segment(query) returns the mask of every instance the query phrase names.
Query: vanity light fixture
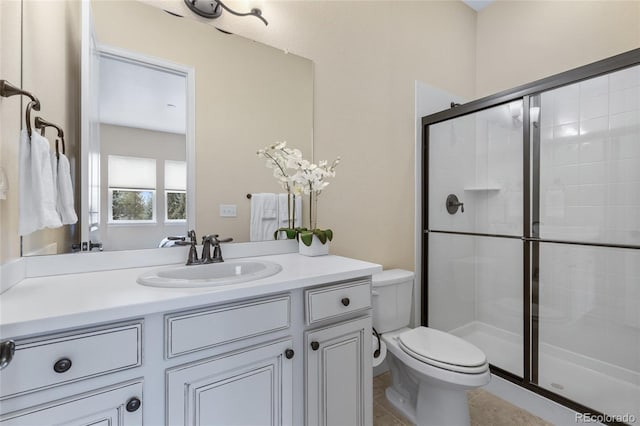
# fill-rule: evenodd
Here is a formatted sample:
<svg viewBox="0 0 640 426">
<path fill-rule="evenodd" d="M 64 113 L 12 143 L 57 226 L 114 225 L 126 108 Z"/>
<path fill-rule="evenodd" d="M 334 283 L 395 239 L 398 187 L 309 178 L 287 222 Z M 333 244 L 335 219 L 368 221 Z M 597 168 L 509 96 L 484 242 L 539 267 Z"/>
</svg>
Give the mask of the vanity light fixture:
<svg viewBox="0 0 640 426">
<path fill-rule="evenodd" d="M 238 16 L 254 16 L 262 21 L 265 25 L 269 25 L 267 21 L 262 15 L 262 11 L 257 8 L 253 8 L 250 12 L 242 13 L 237 12 L 231 9 L 220 0 L 184 0 L 185 3 L 190 10 L 200 16 L 210 19 L 218 18 L 222 13 L 223 9 L 232 14 Z"/>
</svg>

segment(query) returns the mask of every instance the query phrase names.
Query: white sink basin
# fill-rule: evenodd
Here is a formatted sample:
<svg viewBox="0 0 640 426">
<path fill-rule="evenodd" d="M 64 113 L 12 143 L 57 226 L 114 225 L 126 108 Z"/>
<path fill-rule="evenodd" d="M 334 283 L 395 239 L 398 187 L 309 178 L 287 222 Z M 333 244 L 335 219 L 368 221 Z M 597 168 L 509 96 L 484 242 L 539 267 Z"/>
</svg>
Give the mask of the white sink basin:
<svg viewBox="0 0 640 426">
<path fill-rule="evenodd" d="M 137 282 L 143 285 L 157 287 L 184 288 L 222 286 L 255 280 L 271 276 L 281 271 L 282 267 L 278 263 L 267 261 L 229 261 L 227 262 L 185 266 L 154 270 L 143 274 L 138 277 Z"/>
</svg>

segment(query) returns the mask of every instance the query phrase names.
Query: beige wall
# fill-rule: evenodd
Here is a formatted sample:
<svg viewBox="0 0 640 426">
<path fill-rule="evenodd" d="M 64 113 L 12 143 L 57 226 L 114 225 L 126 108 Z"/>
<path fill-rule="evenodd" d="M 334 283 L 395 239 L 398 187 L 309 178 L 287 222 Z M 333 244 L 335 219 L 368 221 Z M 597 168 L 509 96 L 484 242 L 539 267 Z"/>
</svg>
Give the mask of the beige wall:
<svg viewBox="0 0 640 426">
<path fill-rule="evenodd" d="M 541 77 L 636 47 L 640 44 L 638 2 L 518 2 L 500 1 L 477 14 L 458 1 L 418 1 L 414 2 L 356 1 L 270 1 L 263 4 L 263 12 L 271 24 L 266 28 L 254 18 L 237 18 L 226 13 L 214 23 L 221 28 L 312 59 L 315 64 L 314 130 L 316 159 L 331 159 L 338 155 L 344 157 L 337 177 L 320 199 L 319 225 L 334 228 L 336 236 L 331 250 L 335 253 L 382 263 L 386 267 L 413 268 L 414 139 L 413 106 L 414 80 L 418 79 L 469 99 Z M 193 17 L 180 0 L 151 3 Z M 224 231 L 226 223 L 211 224 Z M 210 180 L 209 174 L 203 171 L 201 178 Z M 242 1 L 229 3 L 244 8 Z M 215 211 L 210 203 L 204 212 Z"/>
<path fill-rule="evenodd" d="M 256 157 L 256 150 L 276 141 L 285 140 L 292 146 L 300 148 L 305 155 L 310 155 L 313 129 L 313 62 L 295 55 L 289 55 L 278 49 L 237 36 L 224 34 L 208 26 L 189 20 L 177 18 L 141 3 L 128 1 L 92 2 L 97 38 L 100 43 L 126 49 L 194 68 L 196 80 L 196 229 L 199 234 L 215 233 L 225 236 L 233 237 L 235 241 L 249 241 L 250 203 L 245 194 L 256 192 L 279 192 L 280 188 L 262 160 Z M 238 216 L 233 218 L 219 216 L 219 204 L 236 204 Z"/>
<path fill-rule="evenodd" d="M 32 116 L 41 116 L 45 119 L 60 126 L 64 129 L 66 152 L 72 168 L 72 177 L 80 175 L 79 153 L 80 141 L 80 29 L 81 24 L 80 11 L 80 3 L 74 0 L 55 1 L 27 0 L 23 2 L 23 48 L 22 59 L 23 87 L 36 93 L 41 103 L 41 111 Z M 70 252 L 72 242 L 79 243 L 79 228 L 75 226 L 64 226 L 56 229 L 48 229 L 35 232 L 23 238 L 22 254 L 45 254 Z M 46 133 L 53 145 L 56 130 L 50 128 Z M 76 195 L 76 211 L 79 211 L 80 204 Z M 79 189 L 76 183 L 76 194 Z"/>
<path fill-rule="evenodd" d="M 344 159 L 334 183 L 327 190 L 320 203 L 320 225 L 333 227 L 337 234 L 332 252 L 382 263 L 386 267 L 414 268 L 413 196 L 414 192 L 413 117 L 413 80 L 417 79 L 468 99 L 483 96 L 635 48 L 640 46 L 640 1 L 498 1 L 477 14 L 459 2 L 330 2 L 265 2 L 263 13 L 274 27 L 266 29 L 258 22 L 223 15 L 218 26 L 275 46 L 286 48 L 313 59 L 316 64 L 315 158 L 330 158 L 341 153 Z"/>
<path fill-rule="evenodd" d="M 331 159 L 340 154 L 343 158 L 337 177 L 320 199 L 319 225 L 333 228 L 336 234 L 332 250 L 336 253 L 379 262 L 389 266 L 413 268 L 413 137 L 413 101 L 414 81 L 418 79 L 470 98 L 474 94 L 475 41 L 475 12 L 458 2 L 393 2 L 393 8 L 390 2 L 299 2 L 275 1 L 266 3 L 264 11 L 271 24 L 266 28 L 249 18 L 242 19 L 226 14 L 215 24 L 221 28 L 312 59 L 315 64 L 314 130 L 316 159 Z M 246 160 L 230 174 L 218 174 L 217 150 L 210 144 L 198 150 L 198 200 L 202 203 L 198 210 L 198 229 L 235 235 L 231 222 L 217 218 L 217 205 L 221 202 L 238 204 L 238 210 L 249 207 L 243 193 L 277 189 L 269 172 L 257 159 L 253 162 L 255 147 L 283 138 L 282 132 L 262 135 L 250 148 L 232 143 L 239 134 L 247 134 L 251 126 L 220 132 L 198 132 L 198 139 L 207 139 L 218 135 L 235 155 Z M 127 29 L 144 26 L 145 22 L 128 13 L 117 19 L 119 31 L 111 40 L 98 34 L 100 41 L 117 45 L 116 37 L 127 43 L 143 42 L 157 46 L 170 46 L 183 55 L 191 46 L 174 38 L 170 29 L 175 19 L 166 15 L 167 23 L 162 32 L 147 32 L 148 37 L 142 40 L 127 36 Z M 242 192 L 223 193 L 221 199 L 215 201 L 203 183 L 229 189 L 227 182 L 241 182 Z M 233 85 L 237 80 L 230 80 L 223 84 L 210 77 L 197 87 L 214 97 L 215 90 Z M 213 121 L 225 111 L 198 108 L 197 122 Z M 167 5 L 154 4 L 191 16 L 183 7 L 182 1 L 176 0 Z M 213 50 L 197 52 L 200 57 L 217 57 Z M 301 120 L 300 114 L 291 114 L 289 121 Z M 292 145 L 304 136 L 287 138 Z M 261 120 L 258 112 L 252 112 L 254 120 Z M 189 63 L 182 58 L 174 58 L 176 62 Z"/>
<path fill-rule="evenodd" d="M 6 200 L 0 200 L 0 264 L 19 256 L 19 238 L 17 234 L 18 212 L 17 171 L 18 145 L 21 111 L 21 100 L 19 95 L 9 98 L 0 98 L 0 165 L 4 170 L 8 179 L 9 189 Z M 20 33 L 21 29 L 20 18 L 20 2 L 3 0 L 0 3 L 0 78 L 5 79 L 16 85 L 20 86 Z"/>
<path fill-rule="evenodd" d="M 343 158 L 334 180 L 320 197 L 318 225 L 335 230 L 332 253 L 378 262 L 387 267 L 400 267 L 413 270 L 414 264 L 414 89 L 416 78 L 470 99 L 474 95 L 475 43 L 475 12 L 460 2 L 450 1 L 370 1 L 264 1 L 263 15 L 269 20 L 268 28 L 253 18 L 237 18 L 226 14 L 216 22 L 217 26 L 312 59 L 315 65 L 314 131 L 315 159 L 331 160 L 339 154 Z M 181 2 L 171 3 L 174 10 L 191 17 L 191 13 L 183 9 Z"/>
<path fill-rule="evenodd" d="M 480 97 L 523 84 L 640 47 L 640 0 L 625 1 L 603 0 L 597 1 L 506 1 L 502 0 L 490 5 L 478 13 L 477 33 L 476 96 Z"/>
</svg>

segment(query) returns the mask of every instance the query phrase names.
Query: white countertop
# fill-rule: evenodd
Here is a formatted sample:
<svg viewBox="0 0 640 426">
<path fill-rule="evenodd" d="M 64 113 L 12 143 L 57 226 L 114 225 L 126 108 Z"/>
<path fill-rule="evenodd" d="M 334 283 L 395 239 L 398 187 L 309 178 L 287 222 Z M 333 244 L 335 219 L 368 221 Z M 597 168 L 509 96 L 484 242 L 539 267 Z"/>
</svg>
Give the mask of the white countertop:
<svg viewBox="0 0 640 426">
<path fill-rule="evenodd" d="M 98 323 L 137 317 L 159 312 L 170 311 L 293 290 L 336 281 L 371 275 L 382 270 L 380 265 L 333 255 L 310 257 L 292 253 L 242 259 L 247 260 L 255 259 L 275 261 L 282 266 L 282 271 L 264 279 L 219 287 L 182 289 L 148 287 L 136 283 L 137 276 L 145 272 L 172 265 L 134 268 L 30 278 L 24 280 L 0 295 L 0 338 L 4 339 Z"/>
</svg>

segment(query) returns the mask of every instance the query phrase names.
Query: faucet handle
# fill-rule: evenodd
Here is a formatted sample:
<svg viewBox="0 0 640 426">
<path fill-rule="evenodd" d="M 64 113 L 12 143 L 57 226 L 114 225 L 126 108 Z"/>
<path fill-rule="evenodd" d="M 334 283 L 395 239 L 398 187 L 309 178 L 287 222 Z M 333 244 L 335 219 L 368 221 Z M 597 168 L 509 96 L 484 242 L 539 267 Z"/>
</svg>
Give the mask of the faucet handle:
<svg viewBox="0 0 640 426">
<path fill-rule="evenodd" d="M 187 234 L 187 237 L 189 237 L 191 242 L 196 242 L 197 240 L 197 238 L 195 230 L 191 229 L 193 230 L 189 230 Z"/>
<path fill-rule="evenodd" d="M 212 234 L 206 236 L 212 244 L 216 245 L 220 243 L 224 243 L 233 241 L 233 238 L 229 237 L 230 238 L 219 239 L 219 234 Z M 203 236 L 203 242 L 204 240 L 205 236 L 204 238 Z"/>
</svg>

